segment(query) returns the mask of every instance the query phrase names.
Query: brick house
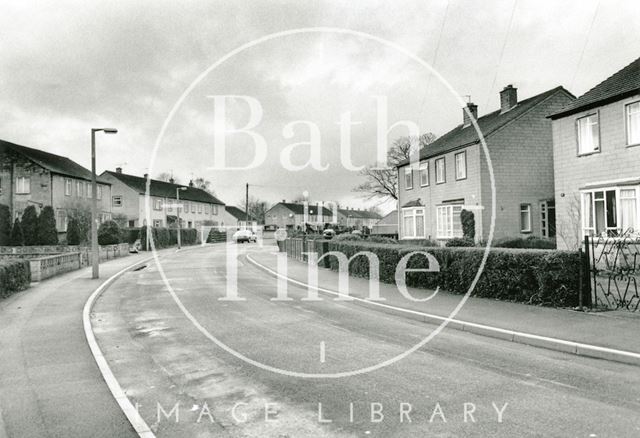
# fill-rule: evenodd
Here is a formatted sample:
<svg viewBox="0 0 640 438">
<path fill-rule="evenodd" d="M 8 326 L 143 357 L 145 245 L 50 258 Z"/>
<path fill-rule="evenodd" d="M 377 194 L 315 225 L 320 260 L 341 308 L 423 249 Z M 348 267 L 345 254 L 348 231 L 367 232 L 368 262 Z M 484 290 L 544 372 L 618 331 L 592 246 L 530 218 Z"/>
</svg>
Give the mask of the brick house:
<svg viewBox="0 0 640 438">
<path fill-rule="evenodd" d="M 640 57 L 602 82 L 559 111 L 551 115 L 553 130 L 555 173 L 555 187 L 557 204 L 558 242 L 560 248 L 576 248 L 584 235 L 602 235 L 615 236 L 630 229 L 640 230 Z"/>
<path fill-rule="evenodd" d="M 332 213 L 328 208 L 323 207 L 319 210 L 317 205 L 309 204 L 307 214 L 309 215 L 305 218 L 304 204 L 294 202 L 290 203 L 283 201 L 271 207 L 265 214 L 265 226 L 276 226 L 277 228 L 294 229 L 304 229 L 306 224 L 317 226 L 322 226 L 327 222 L 331 222 L 333 217 Z"/>
<path fill-rule="evenodd" d="M 358 229 L 366 228 L 370 230 L 382 218 L 378 213 L 366 210 L 361 210 L 350 208 L 338 208 L 338 224 L 348 227 L 352 227 Z"/>
<path fill-rule="evenodd" d="M 29 205 L 34 205 L 38 210 L 44 206 L 52 206 L 55 212 L 57 232 L 66 233 L 69 216 L 75 211 L 82 209 L 88 212 L 91 207 L 91 171 L 66 157 L 0 140 L 0 204 L 8 205 L 13 218 L 21 217 L 23 211 Z M 111 218 L 110 208 L 111 188 L 108 182 L 98 178 L 97 194 L 99 221 L 105 221 Z"/>
<path fill-rule="evenodd" d="M 182 226 L 188 228 L 198 227 L 202 225 L 225 225 L 226 214 L 223 202 L 204 190 L 194 187 L 192 182 L 187 186 L 168 182 L 150 179 L 150 205 L 151 227 L 168 227 L 177 220 L 176 195 L 176 190 L 180 188 L 180 217 Z M 146 185 L 148 175 L 141 177 L 122 173 L 122 168 L 117 168 L 115 172 L 106 171 L 101 174 L 101 178 L 111 183 L 111 210 L 113 215 L 121 215 L 128 227 L 135 227 L 147 225 L 145 207 Z"/>
<path fill-rule="evenodd" d="M 553 152 L 551 122 L 547 117 L 572 101 L 575 97 L 561 86 L 518 102 L 517 89 L 510 85 L 500 92 L 500 109 L 478 118 L 477 122 L 487 143 L 495 177 L 496 201 L 495 238 L 532 235 L 553 237 L 555 233 L 554 216 Z M 491 216 L 491 187 L 489 170 L 478 135 L 469 118 L 467 111 L 463 111 L 463 123 L 421 150 L 418 164 L 411 165 L 407 160 L 398 166 L 399 209 L 399 238 L 404 239 L 436 239 L 442 242 L 462 235 L 460 215 L 463 209 L 474 212 L 476 241 L 488 238 Z M 477 106 L 469 102 L 468 110 L 477 118 Z"/>
</svg>

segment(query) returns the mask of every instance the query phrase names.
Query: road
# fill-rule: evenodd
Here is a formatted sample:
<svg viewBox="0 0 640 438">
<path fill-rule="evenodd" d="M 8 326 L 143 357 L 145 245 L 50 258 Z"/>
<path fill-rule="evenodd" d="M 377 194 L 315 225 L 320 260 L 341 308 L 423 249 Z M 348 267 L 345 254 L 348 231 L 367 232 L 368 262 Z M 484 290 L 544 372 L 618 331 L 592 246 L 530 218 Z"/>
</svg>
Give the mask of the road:
<svg viewBox="0 0 640 438">
<path fill-rule="evenodd" d="M 221 301 L 227 289 L 225 247 L 219 246 L 187 251 L 163 260 L 162 269 L 183 309 L 179 308 L 154 264 L 120 278 L 96 304 L 93 322 L 99 342 L 117 378 L 157 436 L 306 437 L 423 437 L 427 436 L 528 437 L 635 437 L 640 435 L 640 374 L 637 367 L 540 349 L 448 329 L 407 357 L 374 371 L 336 378 L 296 377 L 286 372 L 313 374 L 343 373 L 377 365 L 405 352 L 434 330 L 435 326 L 325 297 L 320 301 L 305 301 L 306 289 L 288 285 L 289 301 L 275 301 L 277 280 L 243 260 L 243 252 L 267 250 L 253 245 L 239 245 L 238 293 L 245 301 Z M 263 369 L 228 352 L 232 349 L 251 360 L 284 372 Z"/>
</svg>

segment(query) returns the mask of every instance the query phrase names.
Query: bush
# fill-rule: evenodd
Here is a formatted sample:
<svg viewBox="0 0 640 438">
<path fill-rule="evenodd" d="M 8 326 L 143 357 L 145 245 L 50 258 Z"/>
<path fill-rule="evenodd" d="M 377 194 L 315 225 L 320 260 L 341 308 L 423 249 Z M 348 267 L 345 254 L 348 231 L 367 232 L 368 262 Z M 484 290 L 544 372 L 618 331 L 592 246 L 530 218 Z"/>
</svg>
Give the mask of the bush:
<svg viewBox="0 0 640 438">
<path fill-rule="evenodd" d="M 475 243 L 472 239 L 465 237 L 461 238 L 453 238 L 447 241 L 445 245 L 447 247 L 475 247 Z"/>
<path fill-rule="evenodd" d="M 9 259 L 5 260 L 0 260 L 0 297 L 7 297 L 14 293 L 28 288 L 31 280 L 30 266 L 28 260 L 18 259 Z"/>
<path fill-rule="evenodd" d="M 398 240 L 398 243 L 405 245 L 417 246 L 432 247 L 438 247 L 443 246 L 437 241 L 436 241 L 428 239 L 404 239 L 402 240 Z"/>
<path fill-rule="evenodd" d="M 361 241 L 363 240 L 361 236 L 356 234 L 344 233 L 345 234 L 340 234 L 334 237 L 332 240 L 341 241 Z"/>
<path fill-rule="evenodd" d="M 165 248 L 177 245 L 177 229 L 173 228 L 151 228 L 151 232 L 155 248 L 158 249 Z M 186 229 L 181 229 L 181 245 L 192 245 L 197 243 L 198 234 L 198 230 L 191 228 Z M 141 243 L 141 248 L 146 251 L 146 244 L 147 227 L 144 226 L 139 229 L 139 236 Z"/>
<path fill-rule="evenodd" d="M 527 238 L 516 237 L 497 239 L 492 245 L 493 247 L 500 248 L 512 248 L 535 249 L 556 249 L 556 244 L 555 239 L 543 238 L 534 236 L 530 236 Z"/>
<path fill-rule="evenodd" d="M 369 242 L 374 243 L 394 244 L 398 244 L 398 240 L 392 238 L 380 236 L 370 236 L 368 240 Z"/>
<path fill-rule="evenodd" d="M 463 237 L 469 239 L 473 241 L 475 238 L 475 223 L 474 212 L 463 209 L 460 214 L 462 229 L 463 233 Z"/>
<path fill-rule="evenodd" d="M 30 205 L 25 208 L 23 213 L 21 222 L 23 237 L 24 235 L 24 245 L 31 246 L 38 245 L 38 215 L 34 205 Z"/>
<path fill-rule="evenodd" d="M 81 237 L 79 224 L 76 218 L 69 218 L 67 226 L 67 232 L 66 237 L 67 245 L 79 245 L 81 242 Z"/>
<path fill-rule="evenodd" d="M 21 222 L 17 217 L 11 230 L 10 243 L 11 246 L 24 246 L 24 237 L 22 229 Z"/>
<path fill-rule="evenodd" d="M 12 223 L 10 211 L 8 206 L 0 204 L 0 246 L 6 246 L 10 245 L 10 242 Z"/>
<path fill-rule="evenodd" d="M 483 273 L 480 277 L 473 292 L 473 296 L 534 304 L 565 307 L 578 305 L 579 276 L 581 260 L 578 252 L 510 249 L 491 249 Z M 438 260 L 440 272 L 413 272 L 406 274 L 407 286 L 434 289 L 438 286 L 452 293 L 465 294 L 477 273 L 484 253 L 484 248 L 472 248 L 434 247 L 427 250 Z M 349 258 L 361 251 L 370 251 L 376 254 L 380 260 L 379 279 L 387 283 L 395 283 L 395 270 L 402 257 L 413 251 L 424 251 L 424 247 L 368 243 L 362 242 L 337 242 L 333 240 L 329 244 L 329 251 L 341 251 Z M 366 256 L 360 256 L 353 259 L 349 267 L 350 274 L 354 276 L 368 278 L 370 273 Z M 424 268 L 428 263 L 423 255 L 414 255 L 409 262 L 406 268 Z M 338 265 L 335 257 L 330 257 L 330 268 L 337 271 Z M 589 294 L 584 294 L 586 304 L 590 299 Z"/>
<path fill-rule="evenodd" d="M 38 218 L 37 225 L 37 245 L 58 245 L 58 235 L 56 227 L 55 213 L 51 206 L 45 206 L 42 210 Z"/>
<path fill-rule="evenodd" d="M 121 239 L 121 234 L 120 229 L 117 223 L 111 219 L 100 224 L 98 231 L 98 241 L 99 245 L 111 245 L 120 243 Z"/>
</svg>

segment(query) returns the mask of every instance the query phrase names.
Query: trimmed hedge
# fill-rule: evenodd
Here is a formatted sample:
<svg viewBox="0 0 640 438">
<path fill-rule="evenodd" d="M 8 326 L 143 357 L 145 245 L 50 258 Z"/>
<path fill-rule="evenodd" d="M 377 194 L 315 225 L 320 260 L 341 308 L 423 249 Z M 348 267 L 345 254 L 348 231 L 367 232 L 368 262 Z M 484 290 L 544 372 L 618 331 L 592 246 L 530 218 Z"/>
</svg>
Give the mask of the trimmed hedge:
<svg viewBox="0 0 640 438">
<path fill-rule="evenodd" d="M 27 289 L 31 281 L 30 265 L 27 260 L 19 259 L 8 259 L 4 260 L 0 260 L 0 297 L 7 297 L 17 292 Z"/>
<path fill-rule="evenodd" d="M 578 295 L 581 258 L 577 252 L 509 249 L 491 249 L 483 272 L 473 292 L 473 296 L 557 307 L 577 306 L 579 299 Z M 395 284 L 395 270 L 403 256 L 413 251 L 427 251 L 434 256 L 440 265 L 440 272 L 413 272 L 406 275 L 407 286 L 434 289 L 438 286 L 454 294 L 466 294 L 479 268 L 484 252 L 484 248 L 433 247 L 426 250 L 424 247 L 350 242 L 338 242 L 331 240 L 328 245 L 330 251 L 339 251 L 350 257 L 361 251 L 370 251 L 376 254 L 380 261 L 380 281 Z M 350 264 L 349 273 L 354 276 L 368 278 L 370 273 L 366 256 L 358 256 Z M 406 268 L 424 268 L 429 264 L 423 255 L 414 255 L 409 262 Z M 336 257 L 329 257 L 331 269 L 338 270 L 338 263 Z M 585 292 L 583 296 L 585 304 L 589 303 L 591 295 Z"/>
<path fill-rule="evenodd" d="M 99 245 L 111 245 L 120 243 L 122 239 L 120 228 L 116 222 L 112 220 L 108 220 L 100 224 L 98 231 L 98 241 Z"/>
<path fill-rule="evenodd" d="M 157 249 L 165 248 L 177 245 L 177 228 L 151 228 L 152 236 L 155 247 Z M 198 230 L 191 228 L 186 229 L 181 229 L 181 245 L 192 245 L 197 244 Z M 141 242 L 141 248 L 146 250 L 146 242 L 147 226 L 142 226 L 139 231 L 139 238 Z"/>
<path fill-rule="evenodd" d="M 492 247 L 501 248 L 514 248 L 537 249 L 556 249 L 556 243 L 555 239 L 532 236 L 526 238 L 518 237 L 510 237 L 499 239 L 493 242 Z"/>
</svg>

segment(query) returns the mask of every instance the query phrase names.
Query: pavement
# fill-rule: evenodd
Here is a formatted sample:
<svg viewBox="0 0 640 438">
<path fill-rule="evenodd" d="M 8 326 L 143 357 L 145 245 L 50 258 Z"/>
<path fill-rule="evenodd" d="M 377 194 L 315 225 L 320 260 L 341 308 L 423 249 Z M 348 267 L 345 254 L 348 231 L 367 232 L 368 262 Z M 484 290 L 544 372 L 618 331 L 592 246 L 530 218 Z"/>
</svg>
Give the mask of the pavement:
<svg viewBox="0 0 640 438">
<path fill-rule="evenodd" d="M 568 352 L 621 361 L 640 365 L 640 312 L 611 311 L 599 312 L 584 312 L 507 302 L 485 298 L 469 297 L 454 319 L 468 324 L 452 322 L 449 326 L 480 334 Z M 431 299 L 425 302 L 411 301 L 402 296 L 395 285 L 380 283 L 380 295 L 385 299 L 384 304 L 395 307 L 434 316 L 434 322 L 440 323 L 439 318 L 447 318 L 460 302 L 463 296 L 440 291 Z M 288 257 L 286 277 L 302 283 L 309 284 L 309 265 Z M 277 271 L 276 253 L 272 251 L 262 251 L 248 254 L 248 259 L 270 270 Z M 318 266 L 318 286 L 331 291 L 338 291 L 338 273 Z M 348 291 L 352 297 L 367 298 L 369 293 L 369 281 L 363 278 L 349 277 Z M 433 290 L 408 288 L 410 295 L 418 299 L 433 295 Z M 628 355 L 616 354 L 606 349 L 611 349 L 632 353 Z M 425 320 L 420 316 L 405 312 L 405 316 Z M 565 342 L 546 342 L 541 338 L 551 338 Z M 587 345 L 602 348 L 588 350 Z M 585 345 L 576 349 L 576 343 Z M 389 310 L 379 306 L 382 311 Z M 489 328 L 499 329 L 492 332 Z"/>
<path fill-rule="evenodd" d="M 87 298 L 104 280 L 127 266 L 148 257 L 148 254 L 139 254 L 108 261 L 100 265 L 101 279 L 91 280 L 91 268 L 86 268 L 32 284 L 30 288 L 0 301 L 0 349 L 2 356 L 0 363 L 0 437 L 120 437 L 137 436 L 106 385 L 87 344 L 83 328 L 82 311 Z"/>
</svg>

